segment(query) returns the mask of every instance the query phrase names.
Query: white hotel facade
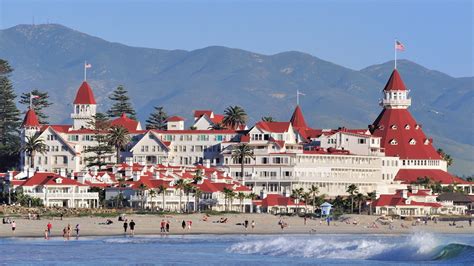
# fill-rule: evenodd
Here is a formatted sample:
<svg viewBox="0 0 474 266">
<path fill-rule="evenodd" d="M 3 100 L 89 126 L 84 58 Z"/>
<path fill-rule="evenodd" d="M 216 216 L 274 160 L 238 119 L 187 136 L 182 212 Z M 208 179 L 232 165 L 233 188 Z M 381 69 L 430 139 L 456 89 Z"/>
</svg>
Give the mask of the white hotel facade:
<svg viewBox="0 0 474 266">
<path fill-rule="evenodd" d="M 229 173 L 234 178 L 243 182 L 257 194 L 268 193 L 290 194 L 292 189 L 301 187 L 308 188 L 312 185 L 318 186 L 321 193 L 333 197 L 346 194 L 347 187 L 351 184 L 357 185 L 361 193 L 376 191 L 380 194 L 394 192 L 398 189 L 403 189 L 418 177 L 428 176 L 444 185 L 455 183 L 465 189 L 468 193 L 473 193 L 473 185 L 449 174 L 446 163 L 435 150 L 430 139 L 425 136 L 420 125 L 413 118 L 408 110 L 411 103 L 407 90 L 397 70 L 394 70 L 383 91 L 382 112 L 369 129 L 351 129 L 341 128 L 333 130 L 313 129 L 306 124 L 301 108 L 297 106 L 289 122 L 258 122 L 254 126 L 240 130 L 211 130 L 212 124 L 222 121 L 223 116 L 208 110 L 195 110 L 194 129 L 185 129 L 184 119 L 175 116 L 168 118 L 168 130 L 143 130 L 139 122 L 123 116 L 112 121 L 113 125 L 120 125 L 127 128 L 132 137 L 132 141 L 121 157 L 122 161 L 131 161 L 144 165 L 160 164 L 174 166 L 190 166 L 199 163 L 219 168 Z M 80 172 L 86 169 L 85 158 L 89 155 L 83 152 L 87 146 L 95 145 L 94 131 L 88 126 L 96 111 L 96 102 L 91 88 L 85 80 L 80 87 L 73 103 L 72 125 L 40 125 L 33 109 L 27 111 L 22 127 L 22 137 L 25 142 L 27 137 L 38 133 L 48 147 L 48 153 L 35 155 L 35 165 L 38 170 L 56 172 Z M 255 159 L 246 159 L 244 177 L 240 176 L 240 163 L 231 157 L 232 146 L 245 142 L 254 149 Z M 21 165 L 23 170 L 35 171 L 29 168 L 29 156 L 22 154 Z M 116 158 L 112 154 L 106 158 L 106 162 L 115 162 Z"/>
</svg>

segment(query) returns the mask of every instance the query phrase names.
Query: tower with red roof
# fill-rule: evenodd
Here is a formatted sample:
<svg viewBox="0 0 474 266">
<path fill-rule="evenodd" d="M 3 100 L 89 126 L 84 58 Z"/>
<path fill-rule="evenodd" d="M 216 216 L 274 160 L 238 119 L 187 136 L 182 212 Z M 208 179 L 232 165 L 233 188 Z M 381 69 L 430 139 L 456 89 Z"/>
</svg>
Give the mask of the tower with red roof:
<svg viewBox="0 0 474 266">
<path fill-rule="evenodd" d="M 387 83 L 382 92 L 383 98 L 380 103 L 383 109 L 370 128 L 373 135 L 381 138 L 381 146 L 384 148 L 386 156 L 390 156 L 399 157 L 400 165 L 400 169 L 419 169 L 426 171 L 429 169 L 438 169 L 438 171 L 446 173 L 447 167 L 445 162 L 434 148 L 432 139 L 427 137 L 422 129 L 422 125 L 415 120 L 408 109 L 411 104 L 411 100 L 408 95 L 409 91 L 405 85 L 397 69 L 394 69 Z M 407 178 L 400 175 L 404 173 L 400 171 L 396 178 L 402 180 Z M 426 175 L 436 179 L 436 175 Z M 422 175 L 426 173 L 418 173 L 418 175 Z"/>
<path fill-rule="evenodd" d="M 74 110 L 70 117 L 73 119 L 73 129 L 90 128 L 90 122 L 93 121 L 94 117 L 96 114 L 96 103 L 94 95 L 92 90 L 89 84 L 85 81 L 83 81 L 77 92 L 73 105 Z"/>
</svg>

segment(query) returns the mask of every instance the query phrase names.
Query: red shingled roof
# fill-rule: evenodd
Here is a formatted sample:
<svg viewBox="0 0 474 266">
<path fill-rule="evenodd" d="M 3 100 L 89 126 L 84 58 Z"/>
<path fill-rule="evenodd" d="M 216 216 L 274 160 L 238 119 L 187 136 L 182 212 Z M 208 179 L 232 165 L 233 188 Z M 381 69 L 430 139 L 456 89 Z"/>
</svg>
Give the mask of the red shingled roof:
<svg viewBox="0 0 474 266">
<path fill-rule="evenodd" d="M 299 204 L 296 204 L 293 198 L 289 197 L 285 197 L 281 195 L 277 194 L 268 194 L 262 201 L 262 206 L 266 207 L 279 206 L 296 206 Z M 304 202 L 300 202 L 299 205 L 304 205 Z"/>
<path fill-rule="evenodd" d="M 211 110 L 195 110 L 194 113 L 194 117 L 197 118 L 202 117 L 200 116 L 207 115 L 209 117 L 211 117 L 211 114 L 214 112 Z"/>
<path fill-rule="evenodd" d="M 36 114 L 34 110 L 29 108 L 25 115 L 22 125 L 24 127 L 40 127 L 40 123 L 39 122 Z"/>
<path fill-rule="evenodd" d="M 406 199 L 405 199 L 398 194 L 393 194 L 395 195 L 380 195 L 380 197 L 374 202 L 374 206 L 378 207 L 385 206 L 424 206 L 437 207 L 441 207 L 442 205 L 438 203 L 430 202 L 419 202 L 411 200 L 409 204 L 406 203 Z"/>
<path fill-rule="evenodd" d="M 113 126 L 121 126 L 127 129 L 130 133 L 135 132 L 138 128 L 138 121 L 128 118 L 124 112 L 120 117 L 112 121 L 111 124 Z"/>
<path fill-rule="evenodd" d="M 386 156 L 398 156 L 402 159 L 430 159 L 437 160 L 441 158 L 432 145 L 432 141 L 425 136 L 420 125 L 415 120 L 407 109 L 384 109 L 373 123 L 373 135 L 377 137 L 381 137 L 382 142 L 381 145 L 385 150 Z M 393 139 L 398 144 L 389 144 Z M 410 144 L 411 140 L 415 141 L 415 144 Z"/>
<path fill-rule="evenodd" d="M 395 69 L 392 73 L 384 89 L 384 91 L 407 90 L 406 89 L 406 87 L 403 81 L 400 76 L 399 72 Z"/>
<path fill-rule="evenodd" d="M 81 85 L 77 92 L 76 97 L 73 103 L 76 104 L 96 104 L 95 98 L 92 90 L 88 83 L 85 80 Z"/>
<path fill-rule="evenodd" d="M 184 121 L 184 118 L 183 118 L 179 116 L 170 116 L 172 117 L 168 117 L 166 120 L 166 121 L 171 122 L 175 122 Z"/>
<path fill-rule="evenodd" d="M 80 183 L 75 180 L 68 178 L 60 176 L 57 174 L 53 173 L 41 172 L 42 173 L 37 172 L 31 177 L 25 180 L 21 186 L 29 186 L 48 185 L 52 185 L 57 186 L 55 185 L 74 186 L 87 186 L 85 185 Z M 56 180 L 60 178 L 61 179 L 62 179 L 61 183 L 57 183 Z"/>
<path fill-rule="evenodd" d="M 299 105 L 297 105 L 290 120 L 291 123 L 294 128 L 299 129 L 307 129 L 308 127 L 305 121 L 303 114 Z"/>
<path fill-rule="evenodd" d="M 435 182 L 441 182 L 441 184 L 451 184 L 455 183 L 460 184 L 470 184 L 469 182 L 460 178 L 454 176 L 447 172 L 437 169 L 400 169 L 395 177 L 394 181 L 401 181 L 405 183 L 409 184 L 416 181 L 418 177 L 428 177 Z"/>
<path fill-rule="evenodd" d="M 257 128 L 270 132 L 277 133 L 283 133 L 288 131 L 290 124 L 290 122 L 269 122 L 261 121 L 256 124 Z"/>
<path fill-rule="evenodd" d="M 218 114 L 214 114 L 214 118 L 211 118 L 212 122 L 215 124 L 222 123 L 223 120 L 225 116 L 223 115 Z"/>
</svg>

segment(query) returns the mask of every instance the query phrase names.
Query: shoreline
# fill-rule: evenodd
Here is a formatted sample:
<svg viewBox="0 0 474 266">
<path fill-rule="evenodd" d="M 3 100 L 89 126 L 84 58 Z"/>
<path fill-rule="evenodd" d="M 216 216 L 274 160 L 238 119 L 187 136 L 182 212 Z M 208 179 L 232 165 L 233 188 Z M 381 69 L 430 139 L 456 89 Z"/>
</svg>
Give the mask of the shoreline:
<svg viewBox="0 0 474 266">
<path fill-rule="evenodd" d="M 333 221 L 330 225 L 318 219 L 307 219 L 306 224 L 303 218 L 283 216 L 281 217 L 268 214 L 227 214 L 210 216 L 207 220 L 203 220 L 203 214 L 180 214 L 176 215 L 153 216 L 145 215 L 133 215 L 127 216 L 128 221 L 134 220 L 136 224 L 135 233 L 136 237 L 156 236 L 161 237 L 160 224 L 162 220 L 170 222 L 170 232 L 162 236 L 209 235 L 219 236 L 232 235 L 323 235 L 334 234 L 375 235 L 405 235 L 420 232 L 451 234 L 474 234 L 474 226 L 470 227 L 468 222 L 457 222 L 455 226 L 450 226 L 448 221 L 440 221 L 436 223 L 430 221 L 427 226 L 423 224 L 413 225 L 414 221 L 393 220 L 392 226 L 376 222 L 378 216 L 358 215 L 345 215 L 343 221 Z M 110 218 L 114 222 L 108 226 L 103 223 L 109 218 L 95 217 L 66 217 L 61 220 L 46 219 L 38 220 L 16 219 L 16 231 L 13 235 L 10 224 L 0 224 L 0 239 L 11 238 L 43 238 L 47 223 L 52 222 L 52 238 L 62 238 L 62 229 L 70 225 L 72 230 L 70 240 L 75 239 L 74 227 L 80 223 L 80 237 L 99 237 L 103 236 L 118 237 L 124 236 L 123 223 L 116 218 Z M 182 221 L 186 222 L 192 221 L 192 229 L 182 229 Z M 280 220 L 288 226 L 282 230 L 279 224 Z M 249 225 L 246 231 L 243 225 L 246 219 Z M 221 223 L 217 221 L 226 217 L 227 223 Z M 255 229 L 251 228 L 251 221 L 255 221 Z"/>
</svg>

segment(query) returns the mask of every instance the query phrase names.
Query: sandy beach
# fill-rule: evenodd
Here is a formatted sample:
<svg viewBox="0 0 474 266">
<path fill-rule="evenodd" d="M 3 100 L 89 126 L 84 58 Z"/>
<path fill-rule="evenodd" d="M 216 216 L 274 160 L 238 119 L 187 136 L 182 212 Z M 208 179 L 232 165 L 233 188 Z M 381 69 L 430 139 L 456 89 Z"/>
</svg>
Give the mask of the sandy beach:
<svg viewBox="0 0 474 266">
<path fill-rule="evenodd" d="M 413 221 L 394 220 L 392 226 L 376 223 L 376 229 L 371 226 L 378 217 L 365 215 L 343 215 L 345 221 L 334 221 L 328 226 L 325 221 L 307 219 L 305 224 L 304 218 L 296 217 L 276 216 L 268 214 L 234 214 L 216 215 L 208 217 L 207 221 L 203 221 L 204 214 L 191 214 L 187 215 L 131 215 L 126 217 L 129 221 L 133 219 L 136 224 L 135 235 L 160 235 L 160 223 L 163 219 L 170 222 L 170 234 L 293 234 L 407 234 L 416 231 L 422 231 L 440 233 L 474 234 L 474 226 L 470 227 L 467 221 L 456 222 L 456 226 L 450 226 L 449 222 L 443 221 L 436 223 L 430 221 L 426 224 L 412 225 Z M 94 236 L 123 235 L 123 222 L 118 221 L 118 217 L 110 218 L 114 223 L 109 225 L 104 224 L 108 218 L 98 217 L 64 217 L 62 221 L 60 218 L 36 220 L 21 219 L 15 218 L 16 226 L 15 234 L 13 233 L 10 224 L 0 224 L 0 237 L 42 237 L 49 221 L 52 225 L 52 237 L 62 236 L 62 229 L 70 224 L 72 229 L 80 223 L 80 236 Z M 181 226 L 183 220 L 192 222 L 192 227 L 183 230 Z M 280 219 L 287 225 L 283 230 L 279 224 Z M 243 226 L 245 219 L 250 223 L 247 229 Z M 217 223 L 222 218 L 227 219 L 227 223 Z M 250 227 L 253 220 L 255 224 L 255 228 Z"/>
</svg>

